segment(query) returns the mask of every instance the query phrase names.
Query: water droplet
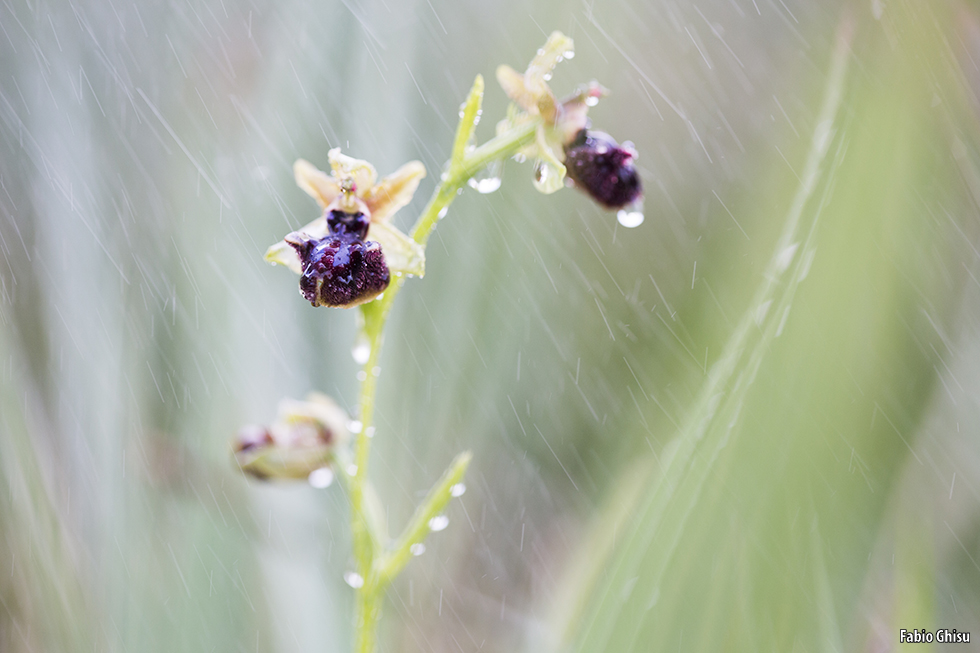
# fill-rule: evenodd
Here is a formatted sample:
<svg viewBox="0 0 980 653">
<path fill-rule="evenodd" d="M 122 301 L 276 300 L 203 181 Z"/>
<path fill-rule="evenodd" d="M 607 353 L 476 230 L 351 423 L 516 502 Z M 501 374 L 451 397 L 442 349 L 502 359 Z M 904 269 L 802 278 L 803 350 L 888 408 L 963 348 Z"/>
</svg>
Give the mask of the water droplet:
<svg viewBox="0 0 980 653">
<path fill-rule="evenodd" d="M 365 371 L 362 370 L 357 372 L 356 376 L 357 380 L 363 382 L 366 378 L 367 376 Z"/>
<path fill-rule="evenodd" d="M 344 573 L 344 581 L 351 587 L 355 589 L 361 588 L 364 584 L 364 580 L 361 575 L 354 571 L 349 571 Z"/>
<path fill-rule="evenodd" d="M 622 209 L 617 212 L 617 219 L 620 225 L 629 228 L 635 228 L 642 224 L 645 218 L 644 214 L 640 211 Z"/>
<path fill-rule="evenodd" d="M 449 525 L 449 520 L 447 516 L 443 515 L 437 515 L 429 520 L 428 525 L 430 529 L 434 532 L 438 532 L 443 530 Z"/>
<path fill-rule="evenodd" d="M 545 52 L 546 51 L 542 48 L 539 48 L 536 54 L 539 55 L 539 56 L 544 54 Z"/>
<path fill-rule="evenodd" d="M 643 202 L 642 197 L 617 212 L 617 219 L 620 225 L 629 228 L 635 228 L 642 224 L 645 218 L 643 210 Z"/>
<path fill-rule="evenodd" d="M 448 212 L 448 206 L 446 206 L 439 210 L 438 214 L 438 218 L 440 219 L 444 217 Z"/>
<path fill-rule="evenodd" d="M 573 50 L 570 49 L 565 51 L 562 55 L 565 59 L 573 59 L 575 55 L 575 54 Z"/>
<path fill-rule="evenodd" d="M 563 184 L 563 177 L 556 168 L 542 160 L 536 160 L 534 171 L 534 186 L 540 192 L 547 194 L 552 193 L 562 188 Z"/>
<path fill-rule="evenodd" d="M 375 426 L 371 426 L 367 428 L 365 432 L 365 436 L 369 438 L 373 438 L 375 434 Z"/>
<path fill-rule="evenodd" d="M 459 497 L 463 495 L 466 491 L 466 487 L 464 483 L 457 483 L 450 488 L 450 493 L 452 497 Z"/>
<path fill-rule="evenodd" d="M 546 81 L 550 81 L 552 78 L 552 73 L 550 72 L 543 74 L 543 79 Z"/>
<path fill-rule="evenodd" d="M 350 420 L 347 424 L 347 428 L 351 433 L 356 434 L 361 432 L 363 426 L 361 421 L 357 420 Z"/>
<path fill-rule="evenodd" d="M 526 162 L 527 158 L 523 153 L 518 152 L 512 156 L 513 160 L 519 163 L 523 163 Z"/>
<path fill-rule="evenodd" d="M 351 351 L 354 361 L 360 365 L 364 365 L 369 360 L 371 351 L 370 343 L 366 336 L 362 337 L 358 337 Z"/>
<path fill-rule="evenodd" d="M 350 464 L 347 468 L 347 474 L 352 477 L 356 476 L 358 469 L 357 465 L 355 464 Z"/>
<path fill-rule="evenodd" d="M 482 194 L 487 194 L 495 191 L 501 187 L 502 160 L 494 160 L 467 181 L 467 184 Z"/>
<path fill-rule="evenodd" d="M 592 95 L 590 95 L 585 98 L 585 104 L 590 107 L 596 106 L 599 102 L 599 98 Z"/>
<path fill-rule="evenodd" d="M 423 554 L 426 550 L 426 545 L 420 542 L 414 544 L 410 546 L 410 552 L 415 556 L 419 556 Z"/>
<path fill-rule="evenodd" d="M 322 467 L 311 472 L 308 477 L 308 481 L 311 486 L 318 489 L 328 488 L 332 483 L 334 479 L 334 475 L 332 471 L 329 467 Z"/>
<path fill-rule="evenodd" d="M 372 375 L 376 377 L 380 376 L 381 371 L 381 367 L 379 366 L 374 366 L 371 371 Z"/>
</svg>

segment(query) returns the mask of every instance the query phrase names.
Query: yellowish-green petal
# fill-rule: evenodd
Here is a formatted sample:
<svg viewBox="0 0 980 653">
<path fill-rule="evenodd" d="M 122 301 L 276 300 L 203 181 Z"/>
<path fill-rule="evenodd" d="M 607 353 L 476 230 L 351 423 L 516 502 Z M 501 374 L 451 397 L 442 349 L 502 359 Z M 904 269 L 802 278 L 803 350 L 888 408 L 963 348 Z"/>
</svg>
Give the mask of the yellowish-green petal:
<svg viewBox="0 0 980 653">
<path fill-rule="evenodd" d="M 294 164 L 294 174 L 297 185 L 316 200 L 323 209 L 332 202 L 341 191 L 337 181 L 305 160 L 299 159 Z"/>
<path fill-rule="evenodd" d="M 302 266 L 294 248 L 284 239 L 266 249 L 264 259 L 268 262 L 285 266 L 297 274 L 302 274 Z M 319 239 L 325 237 L 329 231 L 324 217 L 320 217 L 301 228 L 298 232 L 312 239 Z"/>
<path fill-rule="evenodd" d="M 392 274 L 406 274 L 420 277 L 424 276 L 425 266 L 424 248 L 420 245 L 387 222 L 371 222 L 368 234 L 368 239 L 378 242 L 381 246 L 385 261 Z"/>
<path fill-rule="evenodd" d="M 546 137 L 544 129 L 539 129 L 536 135 L 536 143 L 535 154 L 538 159 L 535 164 L 535 170 L 534 185 L 537 190 L 545 194 L 551 194 L 564 187 L 564 180 L 566 173 L 566 168 L 555 154 Z"/>
<path fill-rule="evenodd" d="M 426 175 L 426 169 L 420 161 L 410 161 L 402 166 L 395 172 L 385 177 L 376 185 L 367 190 L 362 196 L 370 211 L 372 222 L 385 221 L 398 210 L 410 202 L 420 182 Z"/>
</svg>

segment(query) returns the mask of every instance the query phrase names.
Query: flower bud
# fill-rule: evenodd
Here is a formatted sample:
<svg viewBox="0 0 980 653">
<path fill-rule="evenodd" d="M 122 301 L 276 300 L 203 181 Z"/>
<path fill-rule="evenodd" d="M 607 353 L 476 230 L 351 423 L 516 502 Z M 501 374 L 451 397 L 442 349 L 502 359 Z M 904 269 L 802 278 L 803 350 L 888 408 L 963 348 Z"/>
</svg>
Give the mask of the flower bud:
<svg viewBox="0 0 980 653">
<path fill-rule="evenodd" d="M 602 132 L 581 129 L 571 143 L 565 146 L 565 164 L 568 176 L 576 185 L 584 190 L 603 206 L 612 209 L 621 208 L 635 201 L 642 193 L 641 181 L 633 163 L 636 153 L 628 144 L 621 147 L 611 136 Z"/>
<path fill-rule="evenodd" d="M 318 393 L 311 393 L 304 402 L 286 398 L 280 402 L 277 420 L 269 427 L 251 425 L 243 427 L 234 439 L 232 445 L 235 457 L 242 470 L 258 479 L 306 479 L 312 471 L 334 464 L 338 447 L 345 446 L 350 437 L 345 412 L 328 397 Z"/>
</svg>

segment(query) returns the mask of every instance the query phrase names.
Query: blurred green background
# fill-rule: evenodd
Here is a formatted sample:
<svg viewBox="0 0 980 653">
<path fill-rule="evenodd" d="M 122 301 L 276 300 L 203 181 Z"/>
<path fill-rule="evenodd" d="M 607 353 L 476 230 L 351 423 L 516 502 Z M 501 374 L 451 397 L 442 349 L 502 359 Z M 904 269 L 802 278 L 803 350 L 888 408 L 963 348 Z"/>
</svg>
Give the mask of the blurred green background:
<svg viewBox="0 0 980 653">
<path fill-rule="evenodd" d="M 341 579 L 350 562 L 344 489 L 248 483 L 230 459 L 229 439 L 242 424 L 271 422 L 279 399 L 320 389 L 355 410 L 354 313 L 312 308 L 298 295 L 295 276 L 260 260 L 266 247 L 316 216 L 316 206 L 292 182 L 291 163 L 301 156 L 324 168 L 331 146 L 374 163 L 382 175 L 416 157 L 430 170 L 414 201 L 395 218 L 406 229 L 420 211 L 449 152 L 459 104 L 477 72 L 489 78 L 479 138 L 488 139 L 507 102 L 491 76 L 500 62 L 522 69 L 553 28 L 574 37 L 577 56 L 559 66 L 551 83 L 559 96 L 594 78 L 614 92 L 590 113 L 595 127 L 635 144 L 646 189 L 646 222 L 630 231 L 573 189 L 546 198 L 532 190 L 530 165 L 507 162 L 500 191 L 460 195 L 429 244 L 426 279 L 409 281 L 389 321 L 371 470 L 395 533 L 456 452 L 473 449 L 467 492 L 389 593 L 381 642 L 385 651 L 898 651 L 899 628 L 957 628 L 980 640 L 980 131 L 980 10 L 966 2 L 738 0 L 561 3 L 212 0 L 162 3 L 15 1 L 0 11 L 0 651 L 348 651 L 353 591 Z"/>
</svg>

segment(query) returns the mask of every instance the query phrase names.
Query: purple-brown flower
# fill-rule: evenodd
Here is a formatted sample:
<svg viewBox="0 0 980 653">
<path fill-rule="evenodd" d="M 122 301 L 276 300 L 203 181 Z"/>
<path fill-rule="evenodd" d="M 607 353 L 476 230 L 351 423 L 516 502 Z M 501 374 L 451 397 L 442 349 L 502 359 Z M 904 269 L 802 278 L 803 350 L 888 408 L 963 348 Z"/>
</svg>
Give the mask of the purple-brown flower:
<svg viewBox="0 0 980 653">
<path fill-rule="evenodd" d="M 392 275 L 410 274 L 420 276 L 424 275 L 424 253 L 421 247 L 390 224 L 390 217 L 400 208 L 409 202 L 426 170 L 419 161 L 410 162 L 377 183 L 377 173 L 370 163 L 342 155 L 337 147 L 328 153 L 334 176 L 329 176 L 302 159 L 293 166 L 298 185 L 315 198 L 324 210 L 323 215 L 300 230 L 291 233 L 267 251 L 265 260 L 287 266 L 300 276 L 300 292 L 314 306 L 351 307 L 373 300 L 388 286 Z"/>
<path fill-rule="evenodd" d="M 599 203 L 610 209 L 619 209 L 636 201 L 643 192 L 639 176 L 633 163 L 636 153 L 628 143 L 621 146 L 610 135 L 601 132 L 582 129 L 573 142 L 564 147 L 566 172 L 575 185 L 583 189 Z"/>
<path fill-rule="evenodd" d="M 523 75 L 506 65 L 497 69 L 497 80 L 514 103 L 506 119 L 497 125 L 498 135 L 535 119 L 541 119 L 533 142 L 521 150 L 521 155 L 535 159 L 535 188 L 544 193 L 551 193 L 561 189 L 567 180 L 584 190 L 605 208 L 618 209 L 635 202 L 642 194 L 642 185 L 633 162 L 638 153 L 627 144 L 621 146 L 607 134 L 591 131 L 587 112 L 607 91 L 595 81 L 586 85 L 564 100 L 558 101 L 547 83 L 557 63 L 573 55 L 573 41 L 560 32 L 554 32 L 532 61 Z"/>
</svg>

